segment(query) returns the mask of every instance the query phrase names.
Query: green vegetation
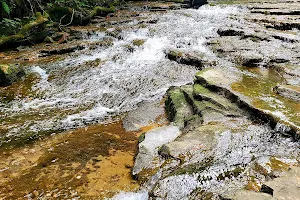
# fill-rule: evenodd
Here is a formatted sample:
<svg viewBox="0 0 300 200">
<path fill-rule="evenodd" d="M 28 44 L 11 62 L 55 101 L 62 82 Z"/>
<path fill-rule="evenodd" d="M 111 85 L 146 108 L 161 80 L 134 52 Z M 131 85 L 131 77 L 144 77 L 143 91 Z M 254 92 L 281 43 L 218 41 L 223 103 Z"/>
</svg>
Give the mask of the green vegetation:
<svg viewBox="0 0 300 200">
<path fill-rule="evenodd" d="M 125 1 L 121 0 L 85 0 L 81 1 L 77 0 L 72 0 L 68 1 L 62 0 L 39 0 L 41 1 L 33 0 L 0 0 L 0 48 L 9 47 L 14 47 L 14 46 L 30 44 L 43 41 L 57 31 L 63 31 L 64 27 L 71 25 L 87 25 L 94 16 L 105 16 L 116 11 L 118 7 L 122 5 Z"/>
<path fill-rule="evenodd" d="M 145 40 L 141 39 L 136 39 L 132 41 L 133 45 L 138 46 L 142 46 L 145 42 Z"/>
<path fill-rule="evenodd" d="M 80 25 L 88 23 L 91 18 L 97 15 L 105 16 L 109 13 L 115 12 L 117 7 L 124 3 L 123 1 L 115 0 L 83 0 L 85 1 L 73 0 L 68 1 L 62 0 L 43 0 L 39 1 L 25 0 L 0 0 L 0 36 L 6 36 L 18 33 L 24 24 L 27 24 L 37 19 L 36 14 L 38 12 L 42 13 L 43 16 L 48 15 L 49 17 L 49 22 L 53 23 L 57 23 L 61 26 L 70 25 Z"/>
</svg>

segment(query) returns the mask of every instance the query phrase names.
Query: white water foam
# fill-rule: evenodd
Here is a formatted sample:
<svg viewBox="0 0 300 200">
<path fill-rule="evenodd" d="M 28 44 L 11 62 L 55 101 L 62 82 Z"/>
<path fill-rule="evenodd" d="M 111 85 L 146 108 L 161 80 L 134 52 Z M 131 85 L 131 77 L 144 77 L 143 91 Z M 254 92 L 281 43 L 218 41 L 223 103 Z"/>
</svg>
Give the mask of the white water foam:
<svg viewBox="0 0 300 200">
<path fill-rule="evenodd" d="M 138 193 L 132 192 L 120 192 L 120 193 L 111 198 L 110 200 L 148 200 L 149 196 L 148 197 L 148 192 L 136 192 Z"/>
<path fill-rule="evenodd" d="M 210 59 L 216 59 L 216 57 L 205 45 L 208 38 L 217 37 L 217 29 L 225 23 L 236 23 L 228 18 L 229 15 L 243 11 L 237 7 L 203 6 L 198 10 L 188 9 L 170 12 L 163 14 L 144 14 L 150 19 L 158 19 L 157 24 L 149 24 L 144 28 L 139 27 L 136 21 L 117 27 L 122 29 L 119 34 L 124 39 L 111 38 L 114 44 L 109 47 L 98 47 L 92 50 L 86 49 L 77 54 L 71 55 L 64 60 L 53 64 L 36 66 L 32 66 L 32 72 L 39 74 L 41 78 L 40 82 L 34 86 L 35 96 L 29 99 L 13 101 L 0 108 L 0 111 L 11 118 L 27 117 L 29 111 L 40 117 L 35 119 L 27 120 L 28 124 L 25 128 L 23 124 L 14 124 L 13 134 L 21 134 L 33 130 L 37 132 L 44 131 L 44 127 L 56 129 L 64 129 L 101 121 L 106 116 L 128 111 L 135 108 L 138 103 L 145 100 L 150 101 L 160 99 L 171 85 L 180 85 L 192 82 L 197 70 L 191 66 L 181 65 L 167 59 L 165 53 L 167 49 L 189 50 L 200 52 Z M 89 38 L 90 41 L 102 40 L 111 36 L 100 33 L 96 33 Z M 135 39 L 142 39 L 146 42 L 139 47 L 135 47 L 131 42 Z M 101 63 L 94 67 L 89 67 L 88 63 L 97 59 L 101 59 Z M 1 123 L 8 127 L 10 123 L 8 119 Z M 128 45 L 134 47 L 133 51 L 128 51 Z"/>
</svg>

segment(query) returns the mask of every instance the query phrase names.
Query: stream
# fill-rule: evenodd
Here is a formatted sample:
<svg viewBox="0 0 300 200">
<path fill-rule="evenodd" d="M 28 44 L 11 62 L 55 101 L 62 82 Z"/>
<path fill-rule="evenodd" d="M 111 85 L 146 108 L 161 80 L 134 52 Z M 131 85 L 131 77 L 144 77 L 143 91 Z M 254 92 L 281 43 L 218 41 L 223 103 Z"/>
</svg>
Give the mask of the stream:
<svg viewBox="0 0 300 200">
<path fill-rule="evenodd" d="M 225 27 L 244 26 L 253 27 L 258 26 L 247 21 L 242 17 L 250 12 L 245 7 L 233 6 L 212 6 L 206 5 L 196 9 L 169 10 L 165 12 L 152 12 L 135 10 L 120 12 L 120 16 L 113 17 L 103 31 L 101 22 L 92 24 L 88 27 L 77 28 L 83 39 L 68 42 L 65 46 L 80 45 L 85 48 L 71 53 L 56 55 L 42 55 L 41 50 L 60 48 L 54 45 L 39 44 L 33 47 L 23 47 L 17 52 L 5 52 L 5 63 L 18 58 L 25 64 L 26 78 L 12 86 L 0 89 L 0 174 L 0 199 L 49 199 L 53 198 L 70 199 L 85 199 L 110 198 L 122 191 L 130 192 L 117 195 L 113 199 L 148 199 L 147 193 L 132 193 L 152 187 L 148 185 L 144 187 L 130 176 L 137 152 L 138 138 L 141 134 L 154 128 L 169 124 L 164 112 L 164 95 L 171 86 L 181 86 L 193 82 L 199 69 L 194 66 L 182 64 L 167 58 L 166 52 L 174 49 L 186 52 L 197 52 L 208 65 L 215 67 L 222 66 L 228 68 L 235 67 L 230 59 L 220 58 L 207 44 L 214 39 L 220 37 L 216 30 Z M 249 180 L 246 177 L 253 175 L 247 165 L 254 159 L 253 154 L 263 166 L 269 157 L 279 157 L 281 161 L 275 160 L 273 164 L 287 167 L 285 163 L 294 164 L 299 161 L 299 143 L 285 137 L 271 135 L 272 131 L 267 125 L 255 126 L 242 117 L 239 125 L 249 127 L 243 135 L 226 132 L 217 137 L 217 146 L 213 153 L 217 162 L 200 173 L 168 181 L 165 179 L 160 182 L 162 191 L 158 192 L 167 199 L 182 199 L 187 191 L 191 192 L 198 187 L 210 192 L 218 192 L 223 195 L 238 189 Z M 245 177 L 230 178 L 197 181 L 198 177 L 209 176 L 213 177 L 240 166 L 247 171 Z M 175 181 L 190 182 L 170 196 L 168 190 L 180 186 Z M 148 114 L 154 116 L 142 123 L 133 121 L 128 116 L 135 118 L 142 118 Z M 139 12 L 139 17 L 128 17 L 128 22 L 122 22 L 125 14 Z M 135 125 L 132 129 L 124 126 L 126 120 Z M 298 103 L 288 102 L 295 110 L 299 109 Z M 276 81 L 280 80 L 272 71 L 268 74 Z M 108 169 L 119 168 L 115 173 Z M 244 70 L 246 75 L 255 70 L 251 71 Z M 241 90 L 237 82 L 235 87 Z M 267 180 L 263 177 L 257 178 L 261 180 Z M 194 161 L 201 158 L 193 157 Z"/>
</svg>

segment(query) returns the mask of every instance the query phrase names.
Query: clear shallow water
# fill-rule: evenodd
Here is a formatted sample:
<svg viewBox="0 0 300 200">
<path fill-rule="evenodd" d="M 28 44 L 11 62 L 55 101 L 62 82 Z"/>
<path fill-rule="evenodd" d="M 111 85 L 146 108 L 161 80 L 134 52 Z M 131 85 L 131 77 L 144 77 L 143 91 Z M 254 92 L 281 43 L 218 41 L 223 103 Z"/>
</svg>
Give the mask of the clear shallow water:
<svg viewBox="0 0 300 200">
<path fill-rule="evenodd" d="M 198 10 L 186 10 L 174 11 L 163 14 L 144 14 L 148 19 L 158 19 L 157 24 L 148 24 L 141 28 L 137 20 L 118 27 L 118 31 L 121 39 L 112 38 L 114 44 L 107 48 L 97 47 L 92 50 L 87 49 L 70 55 L 65 59 L 52 64 L 45 64 L 31 67 L 31 72 L 40 75 L 40 81 L 32 87 L 34 94 L 32 98 L 14 100 L 1 106 L 0 110 L 2 114 L 0 124 L 6 128 L 2 136 L 16 137 L 71 128 L 102 121 L 106 118 L 132 109 L 141 101 L 151 101 L 161 98 L 167 89 L 173 85 L 181 85 L 192 81 L 196 71 L 195 67 L 181 65 L 167 59 L 164 52 L 168 49 L 176 49 L 201 52 L 209 59 L 215 59 L 214 55 L 205 45 L 206 39 L 217 36 L 216 30 L 225 23 L 229 23 L 227 18 L 230 14 L 240 12 L 237 7 L 228 7 L 224 8 L 204 6 Z M 108 36 L 103 33 L 95 33 L 87 41 L 101 41 Z M 139 38 L 145 42 L 140 46 L 133 46 L 132 41 Z M 129 44 L 135 50 L 128 50 Z M 88 63 L 97 62 L 91 67 Z M 114 27 L 107 31 L 115 31 Z"/>
</svg>

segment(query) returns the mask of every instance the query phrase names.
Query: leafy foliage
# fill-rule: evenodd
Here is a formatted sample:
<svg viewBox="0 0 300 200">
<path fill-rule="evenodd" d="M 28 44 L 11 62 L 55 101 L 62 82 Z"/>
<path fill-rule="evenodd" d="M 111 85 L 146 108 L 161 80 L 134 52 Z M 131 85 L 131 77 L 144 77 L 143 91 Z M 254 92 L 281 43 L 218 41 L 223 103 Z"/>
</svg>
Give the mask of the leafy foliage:
<svg viewBox="0 0 300 200">
<path fill-rule="evenodd" d="M 3 1 L 1 2 L 2 6 L 2 8 L 9 16 L 11 11 L 8 5 L 5 1 Z"/>
<path fill-rule="evenodd" d="M 19 30 L 21 28 L 22 22 L 21 22 L 22 20 L 18 18 L 11 19 L 5 18 L 3 18 L 1 22 L 0 20 L 0 35 L 5 35 L 16 34 Z"/>
</svg>

